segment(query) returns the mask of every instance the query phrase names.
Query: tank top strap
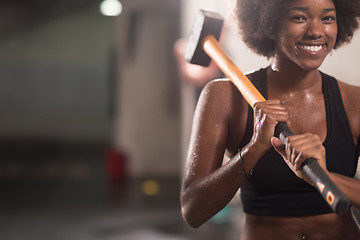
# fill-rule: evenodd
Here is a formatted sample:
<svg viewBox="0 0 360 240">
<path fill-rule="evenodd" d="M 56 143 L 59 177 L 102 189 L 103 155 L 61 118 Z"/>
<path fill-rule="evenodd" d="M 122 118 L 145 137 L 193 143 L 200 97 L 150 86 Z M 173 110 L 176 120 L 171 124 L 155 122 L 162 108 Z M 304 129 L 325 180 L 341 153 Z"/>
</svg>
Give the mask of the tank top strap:
<svg viewBox="0 0 360 240">
<path fill-rule="evenodd" d="M 322 78 L 322 88 L 324 97 L 327 123 L 327 135 L 324 143 L 327 153 L 327 163 L 329 171 L 335 171 L 346 176 L 353 177 L 356 171 L 358 154 L 352 135 L 350 126 L 337 80 L 333 77 L 321 72 Z M 340 159 L 347 159 L 350 161 L 346 163 L 338 160 Z M 353 159 L 352 162 L 349 160 Z"/>
<path fill-rule="evenodd" d="M 268 96 L 267 89 L 267 85 L 266 76 L 267 68 L 263 68 L 253 73 L 250 80 L 253 84 L 264 97 L 266 100 Z M 239 150 L 247 144 L 250 140 L 252 136 L 253 132 L 253 109 L 249 105 L 248 110 L 247 123 L 245 133 L 243 138 L 239 146 Z"/>
</svg>

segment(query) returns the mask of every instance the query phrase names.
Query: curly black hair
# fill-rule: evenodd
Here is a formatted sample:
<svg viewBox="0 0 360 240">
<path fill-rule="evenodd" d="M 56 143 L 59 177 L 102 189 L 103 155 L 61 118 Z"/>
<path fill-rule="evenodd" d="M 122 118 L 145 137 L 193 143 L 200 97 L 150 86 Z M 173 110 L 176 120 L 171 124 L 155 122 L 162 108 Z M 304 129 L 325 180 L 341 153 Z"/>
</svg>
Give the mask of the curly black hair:
<svg viewBox="0 0 360 240">
<path fill-rule="evenodd" d="M 276 26 L 280 17 L 280 13 L 283 8 L 290 0 L 237 0 L 235 13 L 239 21 L 238 22 L 239 27 L 243 40 L 251 50 L 258 54 L 269 58 L 273 56 L 275 52 L 275 43 L 274 39 Z M 334 0 L 337 16 L 338 34 L 334 49 L 339 48 L 342 44 L 350 42 L 355 32 L 359 27 L 360 11 L 360 0 Z"/>
</svg>

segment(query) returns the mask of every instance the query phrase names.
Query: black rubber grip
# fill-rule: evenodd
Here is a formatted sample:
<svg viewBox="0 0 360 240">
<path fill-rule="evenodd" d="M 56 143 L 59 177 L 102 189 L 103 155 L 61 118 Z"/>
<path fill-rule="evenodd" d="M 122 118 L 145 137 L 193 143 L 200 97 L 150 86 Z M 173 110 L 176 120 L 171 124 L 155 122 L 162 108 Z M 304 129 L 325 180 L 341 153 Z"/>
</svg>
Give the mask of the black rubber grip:
<svg viewBox="0 0 360 240">
<path fill-rule="evenodd" d="M 342 215 L 346 213 L 348 209 L 350 204 L 348 199 L 338 188 L 320 166 L 316 160 L 312 158 L 308 158 L 310 159 L 306 159 L 302 166 L 302 169 L 311 181 L 321 194 L 322 196 L 336 214 Z M 276 127 L 274 135 L 280 139 L 286 145 L 286 138 L 289 136 L 294 135 L 286 124 L 287 123 L 279 122 Z"/>
</svg>

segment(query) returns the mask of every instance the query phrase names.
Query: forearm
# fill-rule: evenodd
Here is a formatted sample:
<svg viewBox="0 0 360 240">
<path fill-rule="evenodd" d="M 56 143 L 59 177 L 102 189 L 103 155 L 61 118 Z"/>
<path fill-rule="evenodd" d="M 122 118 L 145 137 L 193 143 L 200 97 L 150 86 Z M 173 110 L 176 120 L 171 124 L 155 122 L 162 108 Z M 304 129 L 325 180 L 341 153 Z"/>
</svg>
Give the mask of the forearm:
<svg viewBox="0 0 360 240">
<path fill-rule="evenodd" d="M 193 227 L 199 227 L 227 205 L 242 184 L 243 179 L 238 173 L 237 165 L 234 161 L 230 160 L 227 164 L 219 168 L 212 173 L 199 179 L 195 180 L 189 184 L 183 184 L 181 194 L 181 201 L 183 217 L 188 224 Z"/>
<path fill-rule="evenodd" d="M 349 199 L 351 204 L 352 205 L 357 208 L 360 209 L 360 182 L 359 180 L 344 176 L 339 174 L 333 173 L 329 173 L 329 176 L 332 180 L 339 188 Z"/>
<path fill-rule="evenodd" d="M 184 218 L 189 225 L 193 227 L 199 227 L 227 205 L 234 196 L 246 178 L 244 174 L 241 173 L 240 168 L 240 158 L 237 153 L 230 161 L 210 174 L 186 184 L 186 180 L 183 184 L 181 194 L 182 212 Z M 243 148 L 242 153 L 245 173 L 249 174 L 256 164 L 262 155 L 264 151 L 258 150 L 260 149 L 250 144 Z"/>
</svg>

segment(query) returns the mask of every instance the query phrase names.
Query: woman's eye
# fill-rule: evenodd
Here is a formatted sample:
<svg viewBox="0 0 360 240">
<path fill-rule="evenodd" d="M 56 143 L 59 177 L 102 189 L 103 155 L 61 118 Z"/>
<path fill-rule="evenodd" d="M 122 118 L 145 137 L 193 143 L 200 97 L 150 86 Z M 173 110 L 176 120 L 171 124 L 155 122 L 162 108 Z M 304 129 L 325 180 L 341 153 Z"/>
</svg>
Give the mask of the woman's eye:
<svg viewBox="0 0 360 240">
<path fill-rule="evenodd" d="M 299 23 L 304 22 L 306 21 L 306 17 L 301 15 L 294 15 L 296 16 L 292 16 L 291 19 L 295 22 L 301 22 Z"/>
<path fill-rule="evenodd" d="M 323 21 L 323 22 L 327 23 L 331 23 L 335 21 L 336 21 L 336 17 L 334 16 L 327 16 L 322 19 Z"/>
</svg>

